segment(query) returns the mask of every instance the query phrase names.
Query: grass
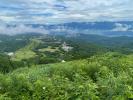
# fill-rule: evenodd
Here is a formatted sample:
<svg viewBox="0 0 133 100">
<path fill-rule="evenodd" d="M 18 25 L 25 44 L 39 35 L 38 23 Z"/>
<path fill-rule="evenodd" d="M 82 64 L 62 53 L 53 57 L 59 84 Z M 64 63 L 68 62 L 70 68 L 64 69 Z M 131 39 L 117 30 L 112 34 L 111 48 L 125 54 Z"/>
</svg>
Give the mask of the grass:
<svg viewBox="0 0 133 100">
<path fill-rule="evenodd" d="M 91 58 L 83 60 L 72 61 L 63 63 L 59 63 L 33 66 L 29 68 L 28 67 L 24 68 L 20 68 L 14 71 L 4 75 L 0 74 L 0 100 L 128 100 L 133 98 L 133 91 L 132 93 L 133 87 L 132 80 L 133 72 L 132 74 L 133 66 L 133 56 L 131 55 L 128 56 L 119 54 L 111 53 L 106 53 L 108 54 L 97 56 L 95 56 Z"/>
<path fill-rule="evenodd" d="M 50 46 L 49 46 L 46 48 L 39 49 L 40 52 L 45 52 L 46 51 L 53 52 L 58 51 L 58 47 L 54 48 L 53 48 Z"/>
<path fill-rule="evenodd" d="M 33 50 L 34 48 L 40 44 L 38 43 L 42 43 L 41 42 L 40 40 L 32 39 L 31 40 L 31 41 L 28 45 L 23 48 L 22 48 L 15 52 L 14 56 L 12 58 L 13 61 L 20 61 L 24 59 L 27 59 L 34 58 L 36 55 L 35 51 L 34 53 Z"/>
</svg>

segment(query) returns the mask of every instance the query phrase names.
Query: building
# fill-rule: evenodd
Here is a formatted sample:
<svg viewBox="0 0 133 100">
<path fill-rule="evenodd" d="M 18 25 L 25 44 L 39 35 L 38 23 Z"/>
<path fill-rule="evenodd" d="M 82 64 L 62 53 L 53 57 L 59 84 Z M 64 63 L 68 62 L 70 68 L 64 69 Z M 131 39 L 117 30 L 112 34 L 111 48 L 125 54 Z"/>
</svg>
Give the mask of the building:
<svg viewBox="0 0 133 100">
<path fill-rule="evenodd" d="M 67 45 L 65 41 L 62 45 L 62 49 L 67 52 L 68 52 L 74 48 L 70 46 L 68 46 L 68 43 Z"/>
</svg>

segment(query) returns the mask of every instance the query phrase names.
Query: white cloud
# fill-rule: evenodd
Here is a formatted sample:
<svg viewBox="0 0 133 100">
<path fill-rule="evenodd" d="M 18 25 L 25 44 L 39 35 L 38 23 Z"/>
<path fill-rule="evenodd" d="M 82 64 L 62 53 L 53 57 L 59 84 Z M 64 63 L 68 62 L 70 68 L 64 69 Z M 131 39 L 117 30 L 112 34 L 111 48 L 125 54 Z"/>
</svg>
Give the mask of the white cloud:
<svg viewBox="0 0 133 100">
<path fill-rule="evenodd" d="M 123 24 L 119 23 L 115 23 L 115 28 L 111 31 L 130 31 L 130 27 L 131 28 L 133 27 L 130 25 Z"/>
<path fill-rule="evenodd" d="M 36 28 L 34 28 L 30 26 L 26 26 L 22 24 L 20 25 L 14 26 L 10 26 L 10 27 L 6 25 L 0 25 L 0 34 L 14 35 L 17 34 L 30 33 L 35 33 L 48 34 L 49 32 L 42 27 Z"/>
<path fill-rule="evenodd" d="M 7 22 L 15 20 L 14 16 L 0 16 L 0 20 Z"/>
<path fill-rule="evenodd" d="M 13 22 L 22 23 L 40 23 L 40 22 L 45 24 L 46 23 L 58 23 L 63 22 L 82 21 L 99 21 L 103 20 L 107 21 L 114 20 L 133 20 L 133 13 L 132 15 L 133 9 L 133 0 L 1 0 L 0 5 L 0 12 L 1 12 L 0 16 L 6 16 L 4 17 L 0 19 L 3 20 L 6 22 L 13 23 Z M 9 20 L 11 19 L 6 18 L 7 15 L 9 17 L 11 16 L 15 18 L 15 16 L 21 16 L 13 20 Z M 46 12 L 51 14 L 51 16 L 47 16 Z M 4 9 L 3 7 L 4 5 Z M 38 20 L 39 18 L 39 22 Z"/>
</svg>

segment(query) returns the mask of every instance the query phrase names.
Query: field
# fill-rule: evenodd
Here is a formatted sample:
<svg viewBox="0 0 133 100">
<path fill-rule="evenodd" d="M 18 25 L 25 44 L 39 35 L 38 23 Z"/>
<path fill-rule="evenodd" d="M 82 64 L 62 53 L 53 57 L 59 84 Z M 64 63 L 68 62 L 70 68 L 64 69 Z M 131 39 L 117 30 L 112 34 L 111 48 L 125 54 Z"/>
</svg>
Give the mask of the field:
<svg viewBox="0 0 133 100">
<path fill-rule="evenodd" d="M 36 54 L 33 50 L 35 47 L 39 45 L 40 42 L 41 44 L 41 41 L 34 39 L 32 39 L 30 43 L 23 48 L 22 48 L 18 50 L 17 50 L 12 58 L 13 61 L 20 61 L 26 59 L 35 58 Z"/>
<path fill-rule="evenodd" d="M 39 49 L 40 52 L 46 52 L 44 51 L 53 52 L 58 51 L 58 47 L 53 48 L 50 46 L 49 46 L 46 48 Z"/>
</svg>

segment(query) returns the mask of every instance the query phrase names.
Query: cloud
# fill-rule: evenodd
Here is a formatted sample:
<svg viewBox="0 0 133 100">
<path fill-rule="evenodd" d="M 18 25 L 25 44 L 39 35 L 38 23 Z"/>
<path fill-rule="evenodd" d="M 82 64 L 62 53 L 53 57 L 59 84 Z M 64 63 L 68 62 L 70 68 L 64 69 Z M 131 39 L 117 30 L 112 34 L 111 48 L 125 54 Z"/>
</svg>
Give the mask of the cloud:
<svg viewBox="0 0 133 100">
<path fill-rule="evenodd" d="M 129 30 L 133 27 L 130 25 L 128 25 L 119 23 L 115 23 L 115 28 L 111 31 L 131 31 Z"/>
<path fill-rule="evenodd" d="M 52 23 L 72 22 L 73 21 L 109 21 L 128 20 L 133 20 L 133 9 L 132 4 L 133 6 L 133 0 L 1 0 L 0 5 L 0 17 L 1 15 L 0 20 L 1 21 L 8 23 Z M 8 18 L 13 18 L 11 19 Z M 39 22 L 38 20 L 39 18 Z"/>
<path fill-rule="evenodd" d="M 37 28 L 33 28 L 32 26 L 26 26 L 22 24 L 15 26 L 1 25 L 0 26 L 0 34 L 14 35 L 17 34 L 30 33 L 35 33 L 48 34 L 49 32 L 42 27 L 41 26 Z"/>
</svg>

